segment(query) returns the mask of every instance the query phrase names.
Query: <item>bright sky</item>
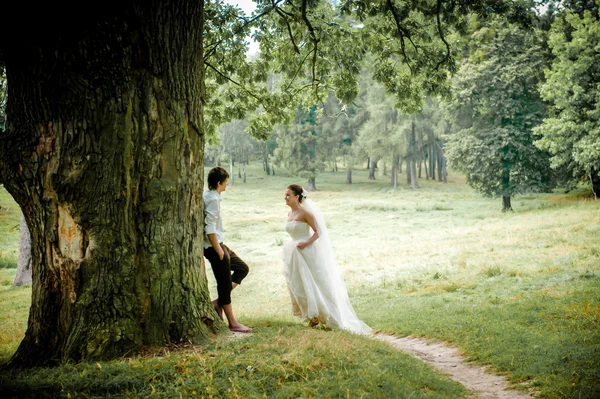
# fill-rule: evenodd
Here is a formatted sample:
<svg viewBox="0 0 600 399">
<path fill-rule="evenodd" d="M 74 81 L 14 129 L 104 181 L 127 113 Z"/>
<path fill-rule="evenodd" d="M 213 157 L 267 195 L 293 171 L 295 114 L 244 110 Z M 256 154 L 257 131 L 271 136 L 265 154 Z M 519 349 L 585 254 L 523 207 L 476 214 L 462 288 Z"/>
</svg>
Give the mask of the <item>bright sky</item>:
<svg viewBox="0 0 600 399">
<path fill-rule="evenodd" d="M 239 6 L 248 15 L 252 14 L 251 13 L 255 8 L 255 3 L 251 0 L 225 0 L 225 3 Z"/>
</svg>

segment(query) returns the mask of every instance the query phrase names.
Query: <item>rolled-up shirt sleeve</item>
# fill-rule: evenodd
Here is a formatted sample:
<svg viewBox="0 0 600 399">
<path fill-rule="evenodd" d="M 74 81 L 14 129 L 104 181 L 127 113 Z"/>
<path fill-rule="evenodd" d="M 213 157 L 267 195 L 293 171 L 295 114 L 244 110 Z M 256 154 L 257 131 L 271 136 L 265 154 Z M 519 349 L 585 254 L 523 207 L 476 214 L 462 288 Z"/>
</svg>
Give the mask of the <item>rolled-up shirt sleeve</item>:
<svg viewBox="0 0 600 399">
<path fill-rule="evenodd" d="M 217 223 L 219 215 L 219 202 L 216 198 L 212 198 L 205 203 L 205 233 L 206 235 L 210 234 L 214 234 L 218 233 L 217 227 Z"/>
</svg>

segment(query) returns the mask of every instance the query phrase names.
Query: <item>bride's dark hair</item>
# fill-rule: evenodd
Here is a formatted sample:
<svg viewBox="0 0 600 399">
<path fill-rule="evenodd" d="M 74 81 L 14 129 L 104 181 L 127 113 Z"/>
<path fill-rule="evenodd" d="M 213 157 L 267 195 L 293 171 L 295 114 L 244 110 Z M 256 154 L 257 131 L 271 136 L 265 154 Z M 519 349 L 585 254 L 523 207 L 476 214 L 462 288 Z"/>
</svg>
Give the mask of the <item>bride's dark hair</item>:
<svg viewBox="0 0 600 399">
<path fill-rule="evenodd" d="M 296 195 L 299 197 L 299 203 L 301 203 L 304 198 L 302 194 L 303 194 L 303 190 L 304 190 L 302 186 L 296 184 L 292 184 L 287 188 L 289 189 Z"/>
</svg>

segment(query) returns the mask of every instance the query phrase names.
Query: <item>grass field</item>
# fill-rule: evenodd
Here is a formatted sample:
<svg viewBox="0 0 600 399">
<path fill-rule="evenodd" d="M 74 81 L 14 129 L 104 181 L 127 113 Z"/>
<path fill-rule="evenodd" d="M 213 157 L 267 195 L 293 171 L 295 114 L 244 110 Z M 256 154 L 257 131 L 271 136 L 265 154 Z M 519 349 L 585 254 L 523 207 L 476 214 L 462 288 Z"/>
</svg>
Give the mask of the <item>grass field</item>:
<svg viewBox="0 0 600 399">
<path fill-rule="evenodd" d="M 318 192 L 310 194 L 324 213 L 356 313 L 372 328 L 392 334 L 421 336 L 446 341 L 459 347 L 470 360 L 487 365 L 519 387 L 544 398 L 600 398 L 600 202 L 587 200 L 580 192 L 524 195 L 513 199 L 514 212 L 501 214 L 501 200 L 482 199 L 458 175 L 450 173 L 448 184 L 421 180 L 418 191 L 402 186 L 392 191 L 385 175 L 369 182 L 366 171 L 355 171 L 352 185 L 344 184 L 345 172 L 323 173 L 317 179 Z M 55 395 L 137 397 L 150 395 L 193 397 L 194 393 L 208 397 L 464 397 L 465 390 L 417 361 L 369 339 L 338 331 L 310 330 L 290 315 L 290 305 L 281 271 L 281 246 L 287 238 L 284 228 L 287 211 L 282 194 L 289 183 L 304 183 L 277 170 L 277 176 L 266 176 L 257 164 L 249 169 L 247 184 L 236 181 L 222 196 L 227 244 L 251 266 L 251 272 L 232 297 L 239 320 L 256 328 L 254 336 L 238 341 L 219 341 L 208 347 L 168 354 L 163 352 L 144 357 L 97 364 L 66 365 L 56 369 L 13 373 L 0 381 L 20 397 L 53 391 Z M 14 269 L 0 270 L 0 360 L 7 360 L 25 331 L 30 288 L 13 288 Z M 18 224 L 18 213 L 4 192 L 0 191 L 0 206 L 11 208 L 10 223 L 0 225 L 1 233 L 12 231 L 7 243 L 0 242 L 0 250 L 15 251 L 19 241 L 10 224 Z M 212 275 L 208 274 L 211 292 L 216 292 Z"/>
</svg>

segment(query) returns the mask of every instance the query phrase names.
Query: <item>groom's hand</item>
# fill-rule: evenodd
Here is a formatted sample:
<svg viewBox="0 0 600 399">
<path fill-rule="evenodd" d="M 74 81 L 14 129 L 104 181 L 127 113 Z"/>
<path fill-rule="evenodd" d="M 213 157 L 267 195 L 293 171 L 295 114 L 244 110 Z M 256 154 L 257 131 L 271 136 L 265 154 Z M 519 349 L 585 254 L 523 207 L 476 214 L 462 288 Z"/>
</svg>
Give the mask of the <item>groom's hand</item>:
<svg viewBox="0 0 600 399">
<path fill-rule="evenodd" d="M 222 248 L 219 245 L 217 252 L 218 255 L 220 260 L 223 260 L 224 256 L 224 252 Z"/>
</svg>

